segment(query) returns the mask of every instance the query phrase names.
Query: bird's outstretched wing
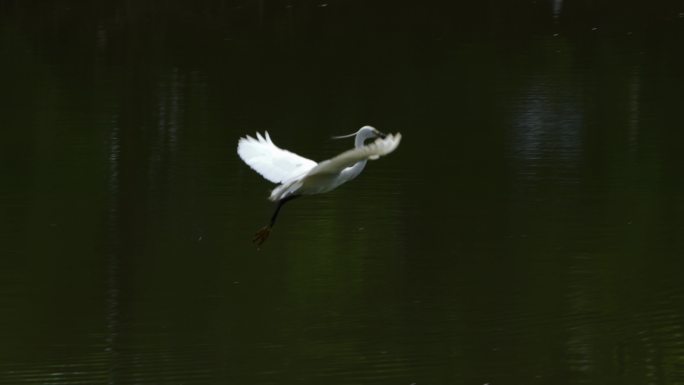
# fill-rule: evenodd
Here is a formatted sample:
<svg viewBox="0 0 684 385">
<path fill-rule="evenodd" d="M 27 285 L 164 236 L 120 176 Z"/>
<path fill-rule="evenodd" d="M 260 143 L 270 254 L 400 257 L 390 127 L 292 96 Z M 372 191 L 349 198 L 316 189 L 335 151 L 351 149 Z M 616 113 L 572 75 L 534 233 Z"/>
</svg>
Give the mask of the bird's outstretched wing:
<svg viewBox="0 0 684 385">
<path fill-rule="evenodd" d="M 383 138 L 379 138 L 369 145 L 349 150 L 333 158 L 321 162 L 310 170 L 307 174 L 307 176 L 327 174 L 336 174 L 360 161 L 366 159 L 373 160 L 393 152 L 399 145 L 402 135 L 398 133 L 394 135 L 390 134 Z"/>
<path fill-rule="evenodd" d="M 255 139 L 249 135 L 239 139 L 237 152 L 241 159 L 254 170 L 268 180 L 274 183 L 280 183 L 298 176 L 305 174 L 318 164 L 314 161 L 300 156 L 296 154 L 278 147 L 271 141 L 269 134 L 265 131 L 265 137 L 258 132 Z"/>
</svg>

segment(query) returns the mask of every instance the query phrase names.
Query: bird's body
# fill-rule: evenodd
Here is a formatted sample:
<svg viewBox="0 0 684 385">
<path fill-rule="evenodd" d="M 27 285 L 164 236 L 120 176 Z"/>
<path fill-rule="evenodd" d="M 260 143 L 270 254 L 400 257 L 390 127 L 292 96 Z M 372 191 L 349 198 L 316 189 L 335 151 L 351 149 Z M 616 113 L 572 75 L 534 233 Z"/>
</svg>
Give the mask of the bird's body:
<svg viewBox="0 0 684 385">
<path fill-rule="evenodd" d="M 355 178 L 361 173 L 369 159 L 373 160 L 390 153 L 397 148 L 401 139 L 401 133 L 386 135 L 369 126 L 364 126 L 357 133 L 347 136 L 355 136 L 355 148 L 347 151 L 333 158 L 318 163 L 283 149 L 278 148 L 272 141 L 268 133 L 263 136 L 258 133 L 256 138 L 249 136 L 240 139 L 238 143 L 238 154 L 245 163 L 268 180 L 279 185 L 272 190 L 269 199 L 279 203 L 269 225 L 258 233 L 255 242 L 263 243 L 275 222 L 279 210 L 284 203 L 299 196 L 325 193 Z M 378 138 L 373 142 L 365 146 L 365 141 L 372 138 Z"/>
</svg>

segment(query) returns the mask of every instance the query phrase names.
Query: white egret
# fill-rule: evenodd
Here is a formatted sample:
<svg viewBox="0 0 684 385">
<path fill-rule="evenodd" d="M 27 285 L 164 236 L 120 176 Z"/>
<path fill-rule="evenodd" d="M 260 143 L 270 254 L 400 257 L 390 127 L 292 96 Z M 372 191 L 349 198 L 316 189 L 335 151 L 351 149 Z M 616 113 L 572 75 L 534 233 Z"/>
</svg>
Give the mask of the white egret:
<svg viewBox="0 0 684 385">
<path fill-rule="evenodd" d="M 371 126 L 364 126 L 355 133 L 332 138 L 337 139 L 355 136 L 355 148 L 342 153 L 337 156 L 319 163 L 278 147 L 273 143 L 268 133 L 263 136 L 258 132 L 255 138 L 248 136 L 239 139 L 237 152 L 241 159 L 254 170 L 268 180 L 279 185 L 272 190 L 269 199 L 277 203 L 276 209 L 271 218 L 269 224 L 258 231 L 255 236 L 253 242 L 260 246 L 268 237 L 282 206 L 287 202 L 300 196 L 325 193 L 358 176 L 365 167 L 367 160 L 373 160 L 390 153 L 398 147 L 401 139 L 401 133 L 385 135 Z M 365 140 L 376 138 L 375 142 L 365 145 Z"/>
</svg>

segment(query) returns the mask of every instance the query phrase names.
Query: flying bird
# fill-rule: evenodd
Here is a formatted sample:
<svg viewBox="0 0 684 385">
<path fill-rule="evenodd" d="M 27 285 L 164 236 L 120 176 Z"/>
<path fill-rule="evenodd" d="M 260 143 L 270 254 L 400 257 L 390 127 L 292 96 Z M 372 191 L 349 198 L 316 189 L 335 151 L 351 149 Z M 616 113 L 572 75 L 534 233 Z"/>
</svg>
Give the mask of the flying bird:
<svg viewBox="0 0 684 385">
<path fill-rule="evenodd" d="M 259 245 L 263 244 L 270 234 L 282 206 L 291 200 L 301 196 L 325 193 L 357 177 L 363 170 L 368 160 L 375 160 L 394 151 L 399 145 L 401 138 L 401 134 L 384 134 L 370 126 L 364 126 L 355 133 L 348 135 L 333 137 L 337 139 L 355 136 L 355 147 L 332 158 L 319 163 L 278 147 L 273 143 L 267 131 L 263 136 L 258 132 L 255 138 L 248 135 L 239 139 L 237 152 L 241 159 L 250 167 L 269 181 L 278 184 L 271 192 L 269 199 L 278 203 L 268 225 L 260 229 L 255 235 L 253 242 Z M 364 144 L 367 139 L 375 139 L 372 143 Z"/>
</svg>

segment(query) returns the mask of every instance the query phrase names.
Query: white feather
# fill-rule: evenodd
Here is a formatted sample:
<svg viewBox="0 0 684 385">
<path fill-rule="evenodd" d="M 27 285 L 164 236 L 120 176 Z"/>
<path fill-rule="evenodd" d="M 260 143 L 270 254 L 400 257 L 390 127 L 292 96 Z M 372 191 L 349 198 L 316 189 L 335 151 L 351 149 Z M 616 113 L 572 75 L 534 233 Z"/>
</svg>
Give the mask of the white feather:
<svg viewBox="0 0 684 385">
<path fill-rule="evenodd" d="M 269 199 L 273 201 L 278 201 L 293 195 L 308 195 L 325 193 L 354 178 L 362 171 L 367 160 L 375 160 L 394 151 L 398 146 L 401 140 L 401 133 L 387 135 L 383 138 L 378 137 L 374 142 L 364 146 L 364 141 L 368 138 L 376 137 L 381 134 L 371 126 L 364 126 L 356 134 L 356 147 L 328 160 L 318 163 L 278 147 L 272 142 L 267 131 L 264 136 L 257 132 L 256 138 L 249 136 L 239 139 L 238 146 L 238 153 L 244 162 L 268 180 L 274 183 L 280 183 L 271 192 Z"/>
<path fill-rule="evenodd" d="M 256 139 L 248 135 L 244 138 L 240 138 L 237 151 L 241 159 L 254 170 L 268 180 L 274 183 L 281 183 L 303 175 L 316 166 L 316 162 L 298 155 L 289 151 L 277 147 L 271 140 L 267 131 L 264 138 L 258 131 Z"/>
<path fill-rule="evenodd" d="M 349 150 L 333 158 L 321 162 L 310 170 L 302 177 L 297 177 L 286 181 L 272 190 L 269 199 L 274 202 L 294 194 L 309 195 L 323 193 L 331 190 L 355 177 L 357 173 L 349 172 L 357 162 L 377 159 L 394 151 L 399 145 L 401 138 L 401 133 L 395 135 L 389 134 L 384 139 L 378 138 L 371 144 Z"/>
<path fill-rule="evenodd" d="M 373 143 L 346 151 L 336 157 L 323 161 L 307 172 L 306 178 L 316 175 L 325 174 L 338 174 L 346 168 L 351 166 L 360 161 L 365 160 L 375 160 L 392 152 L 398 147 L 401 139 L 401 133 L 394 135 L 390 134 L 383 138 L 378 138 Z"/>
<path fill-rule="evenodd" d="M 243 161 L 269 181 L 280 184 L 273 189 L 269 198 L 273 201 L 278 201 L 278 205 L 268 225 L 257 232 L 253 241 L 260 245 L 267 239 L 275 222 L 282 205 L 289 200 L 298 196 L 324 193 L 330 191 L 356 177 L 362 172 L 368 160 L 375 160 L 394 151 L 398 146 L 401 140 L 401 133 L 386 135 L 370 126 L 363 126 L 354 134 L 335 138 L 355 136 L 355 148 L 344 152 L 337 156 L 318 164 L 313 161 L 277 147 L 271 140 L 267 131 L 264 137 L 257 133 L 255 138 L 248 136 L 239 139 L 237 152 Z M 377 138 L 373 143 L 365 146 L 365 140 Z"/>
</svg>

